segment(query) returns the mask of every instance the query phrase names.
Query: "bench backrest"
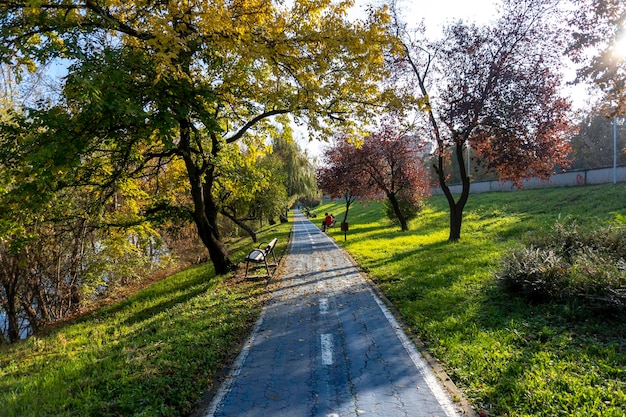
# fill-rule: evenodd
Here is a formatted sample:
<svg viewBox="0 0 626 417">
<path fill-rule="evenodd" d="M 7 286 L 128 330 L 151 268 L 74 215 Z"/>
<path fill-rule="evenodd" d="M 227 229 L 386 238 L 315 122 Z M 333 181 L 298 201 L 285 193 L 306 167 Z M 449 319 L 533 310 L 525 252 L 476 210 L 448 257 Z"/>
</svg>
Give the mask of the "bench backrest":
<svg viewBox="0 0 626 417">
<path fill-rule="evenodd" d="M 268 253 L 273 250 L 278 240 L 277 238 L 273 238 L 268 244 L 265 249 L 265 252 Z"/>
<path fill-rule="evenodd" d="M 266 257 L 266 252 L 258 249 L 252 251 L 247 255 L 246 260 L 256 262 L 263 262 Z"/>
</svg>

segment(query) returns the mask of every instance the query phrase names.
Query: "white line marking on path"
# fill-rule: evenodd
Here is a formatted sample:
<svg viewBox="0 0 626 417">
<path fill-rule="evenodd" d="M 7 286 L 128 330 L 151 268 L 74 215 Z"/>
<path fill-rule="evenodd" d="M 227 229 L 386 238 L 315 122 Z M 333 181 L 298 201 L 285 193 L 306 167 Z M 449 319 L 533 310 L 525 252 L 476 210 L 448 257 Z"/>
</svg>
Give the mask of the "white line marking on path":
<svg viewBox="0 0 626 417">
<path fill-rule="evenodd" d="M 333 365 L 333 338 L 332 334 L 321 334 L 321 343 L 322 365 Z"/>
<path fill-rule="evenodd" d="M 328 313 L 329 306 L 327 298 L 323 298 L 319 300 L 319 302 L 320 314 L 324 315 Z"/>
<path fill-rule="evenodd" d="M 421 354 L 410 340 L 387 307 L 383 302 L 374 292 L 371 288 L 368 288 L 374 299 L 385 316 L 418 370 L 422 375 L 433 394 L 448 416 L 458 416 L 458 415 L 451 400 L 437 379 L 433 371 L 429 366 Z"/>
</svg>

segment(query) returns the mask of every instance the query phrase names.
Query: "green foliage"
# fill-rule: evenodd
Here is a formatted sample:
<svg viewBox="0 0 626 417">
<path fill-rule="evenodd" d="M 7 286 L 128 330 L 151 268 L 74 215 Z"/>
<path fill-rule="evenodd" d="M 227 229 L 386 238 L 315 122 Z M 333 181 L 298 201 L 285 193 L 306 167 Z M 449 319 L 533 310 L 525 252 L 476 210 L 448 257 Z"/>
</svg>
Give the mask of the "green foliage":
<svg viewBox="0 0 626 417">
<path fill-rule="evenodd" d="M 275 155 L 270 154 L 258 161 L 258 165 L 265 171 L 263 188 L 255 195 L 253 203 L 254 209 L 258 214 L 259 219 L 265 218 L 272 221 L 279 215 L 285 212 L 288 208 L 289 197 L 286 185 L 286 179 L 287 173 L 283 168 L 283 163 Z"/>
<path fill-rule="evenodd" d="M 402 195 L 398 195 L 398 203 L 400 211 L 403 217 L 407 222 L 412 220 L 416 218 L 419 214 L 424 204 L 423 200 L 407 199 L 402 197 Z M 398 226 L 400 225 L 400 221 L 397 216 L 396 212 L 388 199 L 383 202 L 383 208 L 386 215 L 391 221 L 394 224 Z"/>
<path fill-rule="evenodd" d="M 395 39 L 387 33 L 389 18 L 386 7 L 369 7 L 366 17 L 357 21 L 345 17 L 352 1 L 300 0 L 293 2 L 199 2 L 188 8 L 176 2 L 156 2 L 105 0 L 97 3 L 54 0 L 49 4 L 18 2 L 4 5 L 0 12 L 0 62 L 14 66 L 16 71 L 61 57 L 71 63 L 55 98 L 40 102 L 22 118 L 19 130 L 4 136 L 0 151 L 14 143 L 24 143 L 13 159 L 23 164 L 17 187 L 37 198 L 62 187 L 94 186 L 96 205 L 100 205 L 123 184 L 140 180 L 158 182 L 172 164 L 182 163 L 186 172 L 186 201 L 176 201 L 181 192 L 158 196 L 163 208 L 181 204 L 191 214 L 218 274 L 228 273 L 233 267 L 219 229 L 220 199 L 232 199 L 228 217 L 237 219 L 238 204 L 245 205 L 248 189 L 241 189 L 238 196 L 227 195 L 240 190 L 234 183 L 260 186 L 261 182 L 233 180 L 230 185 L 224 174 L 251 174 L 232 166 L 222 169 L 233 144 L 266 140 L 294 119 L 307 125 L 313 134 L 327 134 L 340 127 L 353 130 L 378 114 L 380 104 L 393 101 L 393 90 L 381 91 L 381 82 L 386 75 L 384 56 L 394 48 Z M 148 194 L 135 202 L 136 214 L 160 205 L 149 199 L 157 194 Z M 288 203 L 279 189 L 272 189 L 270 194 L 284 208 Z M 259 198 L 265 216 L 275 215 L 267 207 L 269 199 Z M 312 183 L 310 178 L 288 185 L 301 188 Z M 12 167 L 11 156 L 0 155 L 0 162 Z"/>
<path fill-rule="evenodd" d="M 626 310 L 626 228 L 606 227 L 591 231 L 582 231 L 574 221 L 558 221 L 551 233 L 539 235 L 529 239 L 524 247 L 513 249 L 503 257 L 501 269 L 498 276 L 506 290 L 513 294 L 522 296 L 532 301 L 568 303 L 578 303 L 596 308 L 603 312 L 612 311 L 616 313 Z"/>
<path fill-rule="evenodd" d="M 273 137 L 272 144 L 272 154 L 276 157 L 281 160 L 286 175 L 284 181 L 287 191 L 288 197 L 303 198 L 311 198 L 316 197 L 319 193 L 315 173 L 315 169 L 308 157 L 300 148 L 296 142 L 292 139 L 292 131 L 290 127 L 286 126 L 283 131 Z"/>
<path fill-rule="evenodd" d="M 168 277 L 121 301 L 107 306 L 70 322 L 46 330 L 26 340 L 10 345 L 0 345 L 0 413 L 1 417 L 58 416 L 180 416 L 192 413 L 206 390 L 220 383 L 216 373 L 233 360 L 265 301 L 266 285 L 264 281 L 242 281 L 232 277 L 216 277 L 212 266 L 202 265 Z M 261 230 L 263 241 L 278 237 L 277 254 L 284 253 L 287 246 L 290 224 L 285 224 Z M 249 240 L 238 240 L 229 249 L 241 261 L 253 245 Z"/>
<path fill-rule="evenodd" d="M 625 188 L 611 185 L 482 194 L 471 195 L 464 222 L 465 236 L 457 243 L 447 243 L 448 204 L 443 196 L 432 196 L 419 217 L 411 222 L 410 231 L 399 233 L 391 228 L 378 203 L 354 204 L 350 212 L 352 219 L 345 243 L 341 231 L 332 229 L 328 232 L 346 248 L 395 306 L 410 330 L 417 334 L 478 411 L 490 416 L 516 417 L 529 416 L 622 417 L 626 401 L 624 336 L 626 325 L 623 321 L 589 314 L 589 310 L 578 303 L 528 303 L 501 291 L 494 276 L 502 256 L 533 234 L 550 229 L 560 217 L 570 217 L 586 230 L 598 229 L 615 220 L 617 214 L 624 216 Z M 320 212 L 330 211 L 341 217 L 343 201 L 320 206 Z"/>
</svg>

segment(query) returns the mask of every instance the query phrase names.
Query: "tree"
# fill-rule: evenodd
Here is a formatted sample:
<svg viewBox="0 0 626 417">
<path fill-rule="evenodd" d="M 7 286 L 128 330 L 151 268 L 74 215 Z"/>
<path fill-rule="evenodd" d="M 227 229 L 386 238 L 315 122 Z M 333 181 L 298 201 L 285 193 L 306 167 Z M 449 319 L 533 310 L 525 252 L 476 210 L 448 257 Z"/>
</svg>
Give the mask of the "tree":
<svg viewBox="0 0 626 417">
<path fill-rule="evenodd" d="M 161 237 L 150 222 L 138 221 L 138 209 L 154 196 L 160 198 L 162 190 L 175 184 L 167 177 L 176 171 L 174 164 L 167 166 L 167 172 L 158 183 L 152 183 L 144 178 L 119 182 L 115 193 L 109 199 L 100 197 L 98 187 L 85 184 L 74 187 L 51 187 L 55 176 L 45 176 L 46 164 L 55 164 L 48 159 L 55 153 L 46 153 L 33 147 L 38 133 L 45 133 L 48 126 L 41 125 L 35 132 L 26 132 L 20 128 L 28 122 L 24 113 L 25 103 L 35 103 L 49 96 L 42 81 L 48 81 L 39 71 L 19 81 L 7 66 L 2 66 L 4 94 L 0 101 L 0 338 L 13 342 L 45 325 L 75 313 L 138 277 L 145 277 L 147 272 L 160 263 Z M 33 176 L 44 176 L 43 181 L 32 181 Z M 92 204 L 94 198 L 107 204 Z M 97 167 L 97 160 L 93 159 L 90 166 Z M 168 247 L 170 255 L 176 254 Z M 105 163 L 101 168 L 110 169 Z"/>
<path fill-rule="evenodd" d="M 580 169 L 588 169 L 609 167 L 613 165 L 614 145 L 614 133 L 613 120 L 609 119 L 601 113 L 600 106 L 587 113 L 578 125 L 578 132 L 571 137 L 572 152 L 571 157 L 573 160 L 571 168 Z M 626 124 L 618 120 L 617 131 L 617 161 L 618 165 L 622 165 L 626 164 L 626 155 L 619 150 L 626 148 Z"/>
<path fill-rule="evenodd" d="M 621 0 L 572 0 L 575 11 L 569 22 L 574 28 L 573 39 L 568 49 L 569 55 L 579 66 L 577 71 L 578 81 L 589 80 L 597 86 L 605 93 L 605 103 L 602 107 L 604 113 L 609 117 L 613 117 L 626 114 L 626 4 Z"/>
<path fill-rule="evenodd" d="M 292 129 L 288 126 L 272 138 L 272 154 L 281 161 L 285 172 L 285 184 L 288 196 L 292 203 L 300 198 L 309 199 L 319 196 L 319 191 L 317 187 L 315 168 L 306 153 L 304 153 L 293 139 L 292 134 Z"/>
<path fill-rule="evenodd" d="M 358 197 L 366 199 L 374 197 L 374 190 L 367 175 L 363 175 L 362 168 L 364 168 L 355 162 L 359 159 L 358 155 L 359 151 L 353 144 L 349 142 L 345 133 L 336 134 L 331 145 L 324 150 L 322 156 L 322 166 L 317 169 L 317 180 L 319 188 L 333 198 L 344 198 L 346 206 L 342 222 L 347 224 L 349 210 L 351 205 Z"/>
<path fill-rule="evenodd" d="M 288 3 L 261 1 L 120 2 L 116 0 L 48 0 L 8 2 L 0 12 L 0 61 L 17 67 L 62 58 L 71 62 L 61 98 L 52 105 L 43 104 L 22 120 L 21 131 L 31 133 L 32 158 L 48 160 L 28 183 L 43 182 L 52 187 L 90 183 L 114 190 L 124 179 L 158 175 L 159 168 L 177 159 L 185 164 L 192 206 L 192 217 L 218 274 L 226 273 L 234 266 L 219 236 L 217 218 L 219 210 L 215 195 L 216 164 L 223 149 L 250 133 L 263 134 L 275 116 L 288 113 L 314 131 L 327 132 L 339 125 L 349 126 L 372 117 L 374 109 L 384 103 L 378 83 L 384 76 L 382 52 L 392 42 L 386 31 L 388 17 L 384 9 L 371 9 L 367 20 L 351 22 L 344 17 L 351 1 L 303 0 Z"/>
<path fill-rule="evenodd" d="M 286 175 L 282 161 L 273 154 L 270 154 L 259 160 L 259 166 L 265 173 L 264 180 L 266 184 L 260 192 L 255 195 L 253 202 L 253 207 L 259 220 L 267 219 L 270 224 L 275 224 L 276 218 L 283 214 L 288 206 L 290 200 L 287 193 L 286 182 Z"/>
<path fill-rule="evenodd" d="M 271 146 L 265 144 L 262 138 L 244 141 L 243 150 L 236 143 L 223 150 L 218 168 L 219 174 L 216 191 L 220 212 L 248 233 L 256 243 L 256 235 L 253 228 L 247 222 L 254 220 L 262 221 L 266 218 L 272 225 L 276 216 L 287 216 L 288 209 L 299 196 L 315 196 L 317 192 L 313 167 L 306 156 L 291 138 L 291 129 L 287 127 L 273 132 Z"/>
<path fill-rule="evenodd" d="M 131 281 L 157 264 L 153 249 L 158 246 L 159 234 L 145 223 L 119 228 L 109 226 L 116 221 L 132 214 L 135 200 L 119 194 L 117 207 L 107 206 L 95 213 L 89 210 L 90 193 L 83 189 L 79 190 L 66 188 L 50 197 L 46 205 L 30 207 L 12 199 L 12 194 L 4 192 L 0 201 L 0 301 L 1 321 L 6 320 L 6 338 L 11 342 L 17 341 L 23 335 L 78 311 L 92 301 Z M 5 170 L 1 179 L 7 178 Z"/>
<path fill-rule="evenodd" d="M 344 135 L 337 135 L 333 145 L 323 153 L 324 165 L 318 171 L 318 181 L 321 189 L 333 196 L 342 196 L 346 202 L 346 211 L 343 222 L 347 222 L 347 216 L 350 205 L 358 197 L 363 198 L 378 199 L 383 195 L 388 201 L 393 220 L 397 221 L 403 231 L 408 230 L 408 222 L 418 211 L 430 188 L 429 178 L 421 163 L 417 141 L 403 133 L 393 119 L 386 119 L 378 130 L 363 139 L 362 144 L 358 147 L 348 142 Z"/>
<path fill-rule="evenodd" d="M 534 176 L 547 179 L 556 166 L 567 167 L 569 146 L 565 139 L 570 127 L 568 116 L 569 104 L 558 94 L 562 77 L 554 70 L 559 68 L 560 37 L 556 26 L 557 10 L 550 0 L 506 0 L 503 6 L 504 14 L 494 25 L 480 27 L 459 22 L 447 28 L 443 42 L 429 45 L 426 41 L 411 40 L 395 12 L 395 26 L 397 35 L 403 39 L 404 57 L 396 68 L 397 73 L 412 78 L 418 87 L 418 103 L 425 117 L 424 127 L 430 131 L 435 143 L 435 172 L 450 207 L 450 241 L 460 240 L 464 206 L 469 198 L 470 178 L 462 168 L 460 172 L 462 191 L 458 199 L 451 192 L 447 182 L 451 166 L 449 158 L 456 160 L 457 167 L 465 167 L 464 148 L 468 143 L 489 170 L 496 172 L 502 180 L 512 180 L 519 186 L 522 179 Z"/>
<path fill-rule="evenodd" d="M 359 157 L 357 161 L 377 190 L 385 195 L 388 203 L 387 212 L 389 217 L 400 225 L 402 231 L 408 230 L 408 221 L 416 216 L 430 190 L 430 178 L 422 164 L 420 156 L 420 144 L 416 138 L 408 136 L 393 119 L 385 119 L 377 131 L 364 139 L 362 147 L 358 152 Z"/>
</svg>

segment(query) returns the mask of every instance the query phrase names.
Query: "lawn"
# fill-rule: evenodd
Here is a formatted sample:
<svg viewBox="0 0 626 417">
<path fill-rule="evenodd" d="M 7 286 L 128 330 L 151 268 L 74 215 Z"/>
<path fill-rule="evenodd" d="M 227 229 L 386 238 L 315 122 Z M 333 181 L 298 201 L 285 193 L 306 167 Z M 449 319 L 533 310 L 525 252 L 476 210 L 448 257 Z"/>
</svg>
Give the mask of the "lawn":
<svg viewBox="0 0 626 417">
<path fill-rule="evenodd" d="M 354 204 L 349 219 L 350 229 L 345 243 L 338 226 L 329 231 L 355 258 L 395 306 L 412 333 L 417 334 L 478 411 L 491 416 L 626 416 L 626 320 L 595 315 L 576 305 L 530 304 L 502 293 L 494 277 L 502 255 L 528 235 L 549 230 L 559 218 L 575 219 L 581 226 L 594 228 L 615 220 L 617 213 L 626 214 L 626 189 L 621 185 L 471 195 L 466 211 L 461 241 L 453 244 L 447 242 L 447 204 L 442 196 L 432 197 L 421 215 L 410 224 L 411 230 L 404 233 L 384 219 L 380 203 Z M 16 344 L 0 346 L 0 416 L 186 416 L 196 410 L 203 393 L 219 384 L 219 372 L 234 359 L 267 297 L 265 281 L 215 276 L 210 266 L 199 266 L 160 281 L 129 298 Z M 278 254 L 286 249 L 290 227 L 289 223 L 261 231 L 260 240 L 279 238 Z M 230 244 L 233 260 L 241 261 L 253 245 L 248 238 Z M 344 204 L 337 202 L 316 208 L 316 213 L 333 212 L 341 222 Z"/>
<path fill-rule="evenodd" d="M 267 294 L 265 280 L 244 280 L 234 277 L 216 277 L 211 266 L 203 265 L 176 274 L 156 283 L 125 300 L 86 315 L 66 325 L 56 327 L 13 345 L 0 345 L 0 417 L 57 416 L 184 416 L 192 413 L 205 392 L 219 382 L 217 376 L 221 369 L 233 361 L 259 313 Z M 282 254 L 287 248 L 290 223 L 261 230 L 259 240 L 266 241 L 278 236 L 277 254 Z M 241 261 L 253 244 L 249 238 L 230 243 L 232 260 Z"/>
<path fill-rule="evenodd" d="M 505 294 L 501 291 L 494 276 L 504 252 L 531 234 L 549 231 L 557 220 L 575 221 L 581 227 L 593 228 L 615 221 L 616 213 L 626 214 L 626 190 L 623 185 L 600 186 L 472 195 L 466 208 L 461 242 L 448 244 L 447 204 L 443 196 L 431 197 L 423 213 L 410 224 L 412 230 L 402 233 L 385 218 L 380 203 L 356 204 L 351 207 L 347 241 L 340 230 L 332 229 L 330 234 L 347 249 L 394 305 L 413 333 L 419 336 L 454 381 L 481 413 L 496 416 L 626 416 L 626 319 L 593 314 L 579 305 L 531 304 Z M 333 212 L 339 221 L 343 220 L 344 203 L 337 202 L 317 208 L 317 212 Z"/>
</svg>

